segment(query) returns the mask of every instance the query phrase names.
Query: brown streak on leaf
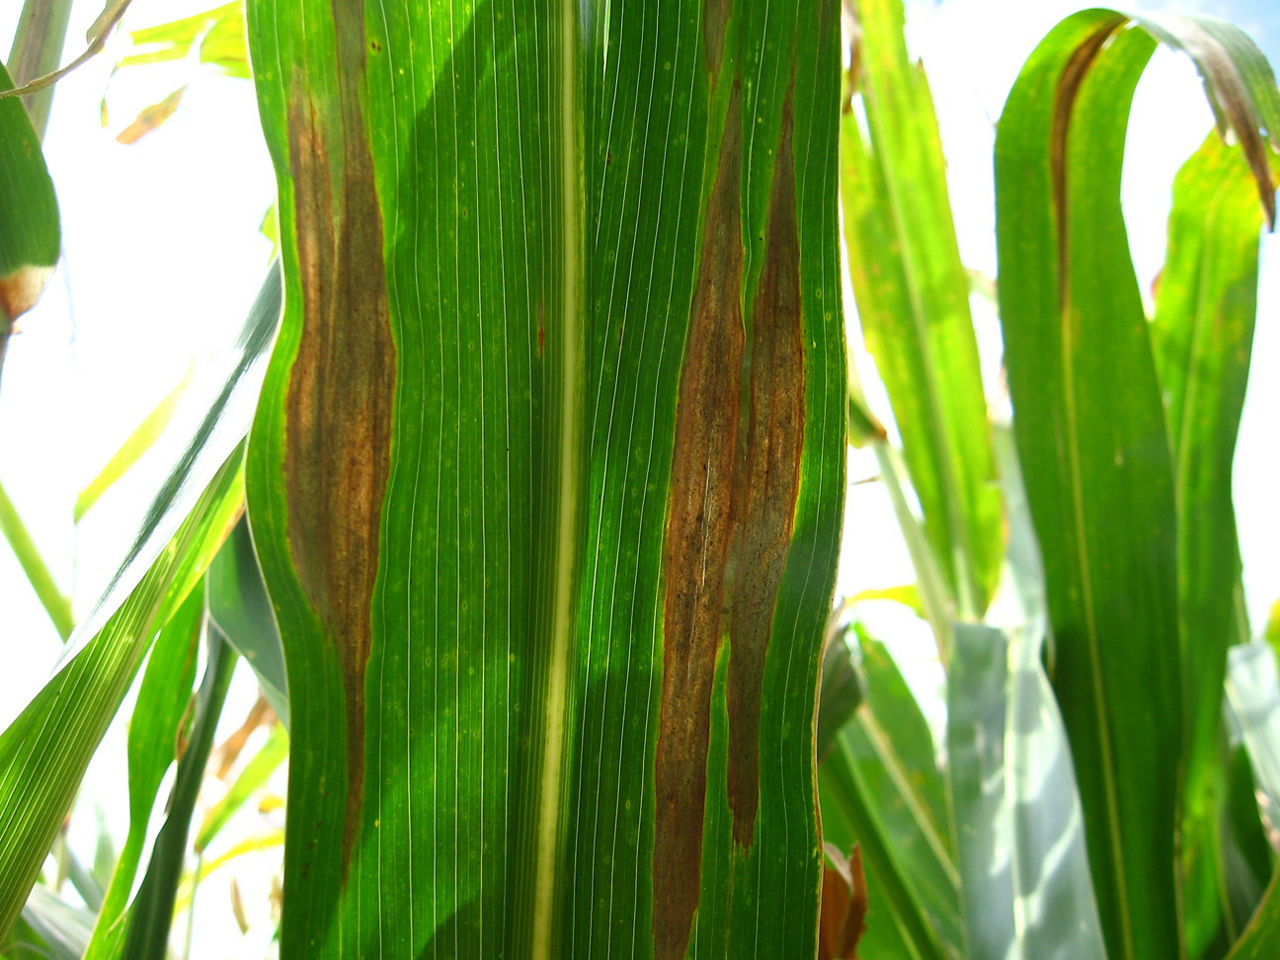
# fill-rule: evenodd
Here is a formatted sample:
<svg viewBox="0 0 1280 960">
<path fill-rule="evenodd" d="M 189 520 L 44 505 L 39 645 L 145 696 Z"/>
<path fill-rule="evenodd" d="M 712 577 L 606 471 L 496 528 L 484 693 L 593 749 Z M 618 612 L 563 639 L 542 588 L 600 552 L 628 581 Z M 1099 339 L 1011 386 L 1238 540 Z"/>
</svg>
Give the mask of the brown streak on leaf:
<svg viewBox="0 0 1280 960">
<path fill-rule="evenodd" d="M 684 369 L 678 397 L 671 499 L 663 562 L 665 581 L 663 686 L 655 774 L 656 807 L 652 922 L 656 960 L 674 960 L 685 955 L 699 896 L 711 696 L 721 625 L 725 571 L 732 532 L 730 493 L 734 469 L 740 406 L 743 336 L 740 296 L 743 255 L 739 201 L 741 119 L 740 90 L 736 80 L 730 98 L 714 187 L 709 201 Z"/>
<path fill-rule="evenodd" d="M 1117 15 L 1100 26 L 1097 31 L 1076 49 L 1067 62 L 1059 79 L 1051 126 L 1050 155 L 1052 188 L 1057 231 L 1058 275 L 1060 283 L 1060 303 L 1065 310 L 1069 295 L 1067 283 L 1068 257 L 1068 213 L 1067 154 L 1072 114 L 1080 88 L 1089 69 L 1110 37 L 1125 24 L 1125 17 Z"/>
<path fill-rule="evenodd" d="M 6 325 L 4 321 L 11 323 L 34 306 L 38 300 L 53 270 L 51 266 L 28 265 L 19 268 L 8 275 L 0 279 L 0 331 L 5 330 Z"/>
<path fill-rule="evenodd" d="M 713 87 L 719 73 L 727 31 L 727 27 L 732 11 L 732 0 L 704 0 L 703 33 L 707 63 Z"/>
<path fill-rule="evenodd" d="M 364 672 L 371 644 L 371 598 L 378 566 L 381 513 L 389 465 L 394 355 L 386 298 L 382 223 L 362 106 L 364 32 L 362 7 L 350 0 L 334 0 L 339 70 L 338 115 L 320 113 L 300 80 L 290 103 L 288 120 L 304 321 L 287 397 L 286 481 L 290 506 L 289 535 L 291 552 L 306 594 L 332 640 L 343 677 L 345 699 L 347 767 L 344 872 L 359 828 L 364 774 Z M 336 163 L 329 153 L 334 139 L 343 153 Z"/>
<path fill-rule="evenodd" d="M 804 430 L 804 379 L 798 229 L 791 138 L 791 91 L 783 108 L 781 135 L 770 198 L 764 262 L 751 313 L 749 418 L 744 445 L 740 447 L 733 489 L 734 537 L 731 560 L 732 595 L 727 699 L 729 720 L 728 795 L 733 815 L 733 840 L 745 848 L 752 844 L 759 794 L 761 696 L 774 610 L 787 559 L 798 493 Z"/>
</svg>

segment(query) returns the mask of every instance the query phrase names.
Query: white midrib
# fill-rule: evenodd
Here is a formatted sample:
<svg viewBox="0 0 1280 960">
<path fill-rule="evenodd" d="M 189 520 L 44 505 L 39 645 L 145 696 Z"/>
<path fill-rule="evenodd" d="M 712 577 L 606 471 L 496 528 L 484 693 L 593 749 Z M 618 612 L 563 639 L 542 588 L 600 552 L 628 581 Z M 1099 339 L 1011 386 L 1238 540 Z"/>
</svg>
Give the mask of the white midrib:
<svg viewBox="0 0 1280 960">
<path fill-rule="evenodd" d="M 532 960 L 550 960 L 559 842 L 558 836 L 567 697 L 568 661 L 572 611 L 572 581 L 576 555 L 577 510 L 581 437 L 578 410 L 582 390 L 581 373 L 580 207 L 581 189 L 578 151 L 576 83 L 577 39 L 576 0 L 561 0 L 560 34 L 561 218 L 564 240 L 562 273 L 563 319 L 561 326 L 562 362 L 556 546 L 550 656 L 545 714 L 544 752 L 541 769 L 534 911 L 531 950 Z"/>
</svg>

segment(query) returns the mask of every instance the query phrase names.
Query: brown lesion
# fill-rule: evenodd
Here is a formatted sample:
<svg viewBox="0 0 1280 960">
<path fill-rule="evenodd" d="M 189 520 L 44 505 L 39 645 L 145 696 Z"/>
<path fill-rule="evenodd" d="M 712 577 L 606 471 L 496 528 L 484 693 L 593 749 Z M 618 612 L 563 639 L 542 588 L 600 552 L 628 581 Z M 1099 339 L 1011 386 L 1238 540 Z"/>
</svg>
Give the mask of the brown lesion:
<svg viewBox="0 0 1280 960">
<path fill-rule="evenodd" d="M 712 86 L 714 86 L 719 74 L 727 32 L 728 23 L 732 12 L 732 0 L 704 0 L 703 21 L 703 30 L 704 48 Z"/>
<path fill-rule="evenodd" d="M 657 960 L 684 957 L 699 896 L 711 696 L 725 590 L 725 573 L 733 530 L 730 494 L 735 464 L 744 341 L 740 296 L 743 258 L 740 211 L 741 122 L 740 91 L 734 84 L 715 182 L 709 202 L 685 362 L 678 399 L 671 498 L 663 562 L 666 575 L 663 688 L 655 774 L 656 803 L 653 930 Z"/>
<path fill-rule="evenodd" d="M 285 473 L 289 505 L 289 546 L 303 589 L 333 642 L 343 676 L 346 722 L 347 774 L 344 868 L 359 828 L 364 764 L 364 671 L 371 644 L 371 599 L 377 573 L 382 504 L 389 470 L 394 359 L 385 285 L 382 224 L 361 98 L 363 15 L 349 0 L 335 0 L 339 71 L 339 110 L 325 112 L 309 99 L 300 79 L 289 105 L 288 122 L 303 319 L 302 330 L 287 395 Z M 343 154 L 335 160 L 330 149 L 336 141 Z"/>
<path fill-rule="evenodd" d="M 765 257 L 751 312 L 749 415 L 745 443 L 741 445 L 733 486 L 734 536 L 731 557 L 730 653 L 727 696 L 729 721 L 728 790 L 735 842 L 749 848 L 753 839 L 759 789 L 759 736 L 763 679 L 774 609 L 787 558 L 799 488 L 804 429 L 804 375 L 796 197 L 791 141 L 791 104 L 789 91 L 783 110 L 781 139 L 774 172 L 767 224 Z"/>
<path fill-rule="evenodd" d="M 749 343 L 742 316 L 743 246 L 740 207 L 742 96 L 736 80 L 731 92 L 715 181 L 708 206 L 684 368 L 677 404 L 672 489 L 663 561 L 665 578 L 663 690 L 655 774 L 656 802 L 653 926 L 657 960 L 684 957 L 699 901 L 712 692 L 719 641 L 728 628 L 729 797 L 735 842 L 745 848 L 752 844 L 759 792 L 760 698 L 774 610 L 792 533 L 804 429 L 804 373 L 795 182 L 792 156 L 790 92 L 785 103 L 766 228 L 764 261 L 751 309 Z"/>
</svg>

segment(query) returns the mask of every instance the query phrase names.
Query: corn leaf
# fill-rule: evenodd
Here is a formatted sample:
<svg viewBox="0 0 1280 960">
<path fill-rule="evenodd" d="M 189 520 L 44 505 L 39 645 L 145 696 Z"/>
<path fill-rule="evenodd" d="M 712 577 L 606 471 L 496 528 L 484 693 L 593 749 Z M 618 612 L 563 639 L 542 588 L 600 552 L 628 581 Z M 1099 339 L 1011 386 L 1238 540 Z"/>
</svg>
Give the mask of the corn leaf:
<svg viewBox="0 0 1280 960">
<path fill-rule="evenodd" d="M 279 273 L 273 268 L 233 348 L 198 377 L 188 394 L 190 402 L 207 404 L 204 417 L 150 507 L 133 544 L 98 604 L 77 626 L 54 675 L 0 736 L 0 932 L 7 932 L 24 903 L 56 833 L 70 807 L 87 765 L 155 635 L 178 609 L 228 535 L 243 507 L 242 440 L 279 313 Z"/>
<path fill-rule="evenodd" d="M 813 954 L 822 863 L 815 806 L 814 711 L 844 485 L 846 383 L 835 240 L 838 5 L 830 0 L 771 5 L 589 2 L 377 4 L 251 0 L 248 32 L 263 125 L 277 170 L 286 313 L 250 444 L 249 518 L 285 649 L 292 717 L 281 955 L 314 957 L 644 957 Z"/>
<path fill-rule="evenodd" d="M 1264 197 L 1271 198 L 1261 128 L 1276 130 L 1274 83 L 1263 76 L 1253 44 L 1232 27 L 1189 19 L 1137 20 L 1145 29 L 1126 29 L 1127 17 L 1105 9 L 1072 15 L 1051 32 L 1024 66 L 998 126 L 996 157 L 1000 304 L 1018 447 L 1031 511 L 1044 559 L 1053 636 L 1053 681 L 1068 733 L 1082 798 L 1089 857 L 1110 957 L 1175 956 L 1182 949 L 1175 858 L 1183 721 L 1174 476 L 1155 366 L 1119 204 L 1121 158 L 1132 90 L 1159 37 L 1191 53 L 1206 79 L 1211 99 L 1242 144 Z"/>
<path fill-rule="evenodd" d="M 127 929 L 126 909 L 144 849 L 149 821 L 164 777 L 175 758 L 176 743 L 190 703 L 196 672 L 199 632 L 203 613 L 203 596 L 199 590 L 192 592 L 157 637 L 142 680 L 128 735 L 129 775 L 129 827 L 84 955 L 85 960 L 96 960 L 117 955 Z"/>
<path fill-rule="evenodd" d="M 1181 170 L 1175 182 L 1166 263 L 1160 279 L 1152 331 L 1161 383 L 1165 392 L 1178 498 L 1179 597 L 1183 630 L 1184 704 L 1188 742 L 1182 857 L 1185 872 L 1188 937 L 1192 947 L 1215 933 L 1222 910 L 1218 836 L 1222 795 L 1221 694 L 1228 645 L 1249 633 L 1238 628 L 1235 592 L 1240 589 L 1240 565 L 1232 493 L 1232 462 L 1247 379 L 1257 300 L 1259 231 L 1265 217 L 1244 152 L 1212 134 Z"/>
<path fill-rule="evenodd" d="M 60 232 L 57 202 L 37 134 L 21 102 L 15 98 L 0 101 L 0 366 L 2 370 L 8 340 L 15 320 L 36 303 L 60 253 Z M 13 85 L 4 67 L 0 64 L 0 91 L 12 89 Z"/>
<path fill-rule="evenodd" d="M 1000 504 L 977 347 L 969 306 L 969 281 L 960 258 L 947 189 L 946 168 L 930 91 L 923 70 L 909 59 L 903 34 L 902 0 L 858 0 L 854 5 L 858 32 L 850 78 L 866 121 L 850 103 L 841 120 L 841 193 L 850 270 L 864 336 L 890 399 L 911 481 L 923 508 L 925 529 L 937 563 L 965 617 L 981 616 L 995 588 L 1002 554 Z"/>
<path fill-rule="evenodd" d="M 824 836 L 844 850 L 856 842 L 861 848 L 869 884 L 868 951 L 878 944 L 882 925 L 894 930 L 887 942 L 902 941 L 910 955 L 929 958 L 963 957 L 964 929 L 943 778 L 936 764 L 934 743 L 925 718 L 891 657 L 881 644 L 860 633 L 859 644 L 863 654 L 864 700 L 853 720 L 841 729 L 820 768 Z"/>
<path fill-rule="evenodd" d="M 178 762 L 174 783 L 165 818 L 156 837 L 148 867 L 128 915 L 128 928 L 121 955 L 132 960 L 164 960 L 168 955 L 168 942 L 177 892 L 188 844 L 188 833 L 222 708 L 238 656 L 215 630 L 208 632 L 209 654 L 197 701 L 189 740 Z"/>
</svg>

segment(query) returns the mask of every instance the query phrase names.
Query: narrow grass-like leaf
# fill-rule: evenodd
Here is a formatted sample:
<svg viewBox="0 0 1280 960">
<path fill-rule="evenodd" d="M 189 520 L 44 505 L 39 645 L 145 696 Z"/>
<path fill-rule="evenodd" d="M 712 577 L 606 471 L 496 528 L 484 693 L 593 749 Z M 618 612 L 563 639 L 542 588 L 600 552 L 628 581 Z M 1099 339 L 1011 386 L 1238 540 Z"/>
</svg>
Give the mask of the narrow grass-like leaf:
<svg viewBox="0 0 1280 960">
<path fill-rule="evenodd" d="M 75 625 L 70 598 L 63 594 L 26 527 L 17 508 L 4 489 L 0 485 L 0 532 L 18 560 L 29 583 L 61 637 L 65 640 L 71 635 Z"/>
<path fill-rule="evenodd" d="M 126 931 L 126 909 L 143 851 L 152 811 L 165 774 L 174 760 L 180 731 L 191 700 L 196 667 L 200 629 L 204 607 L 202 591 L 194 590 L 156 638 L 139 690 L 128 738 L 129 827 L 85 953 L 84 960 L 103 960 L 117 955 Z"/>
<path fill-rule="evenodd" d="M 222 799 L 208 810 L 196 835 L 193 848 L 201 854 L 218 833 L 243 805 L 253 793 L 261 787 L 287 757 L 289 745 L 288 734 L 283 724 L 276 723 L 272 728 L 266 741 L 228 788 Z"/>
<path fill-rule="evenodd" d="M 250 521 L 285 646 L 292 716 L 282 953 L 317 956 L 588 958 L 808 954 L 815 950 L 821 861 L 814 793 L 813 717 L 844 485 L 846 385 L 835 238 L 838 5 L 830 0 L 771 5 L 577 2 L 450 2 L 430 8 L 258 0 L 248 6 L 250 48 L 265 132 L 277 169 L 287 311 L 250 445 Z"/>
<path fill-rule="evenodd" d="M 197 702 L 190 738 L 179 760 L 165 819 L 157 835 L 148 868 L 128 914 L 128 928 L 122 955 L 130 960 L 165 960 L 179 880 L 182 874 L 191 820 L 223 705 L 238 656 L 214 629 L 208 633 L 209 654 Z"/>
<path fill-rule="evenodd" d="M 179 382 L 140 423 L 94 478 L 78 495 L 73 508 L 73 521 L 77 523 L 105 491 L 121 478 L 155 442 L 171 421 L 176 405 L 190 385 L 196 369 L 191 366 Z"/>
<path fill-rule="evenodd" d="M 902 0 L 859 0 L 854 5 L 859 33 L 851 79 L 868 127 L 861 130 L 858 110 L 846 108 L 841 123 L 841 191 L 850 268 L 863 332 L 891 402 L 911 480 L 921 502 L 929 542 L 965 617 L 981 615 L 995 587 L 1002 554 L 1000 506 L 976 340 L 969 309 L 969 282 L 960 258 L 947 190 L 946 169 L 931 95 L 922 69 L 909 59 L 903 34 Z"/>
<path fill-rule="evenodd" d="M 0 737 L 0 931 L 7 931 L 24 902 L 51 843 L 70 805 L 89 761 L 153 638 L 180 606 L 232 528 L 243 506 L 242 440 L 265 354 L 279 317 L 279 273 L 273 268 L 233 350 L 194 384 L 188 396 L 209 401 L 208 411 L 153 503 L 130 551 L 96 607 L 82 620 L 69 641 L 58 671 Z"/>
</svg>

